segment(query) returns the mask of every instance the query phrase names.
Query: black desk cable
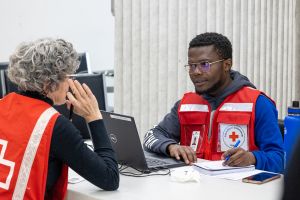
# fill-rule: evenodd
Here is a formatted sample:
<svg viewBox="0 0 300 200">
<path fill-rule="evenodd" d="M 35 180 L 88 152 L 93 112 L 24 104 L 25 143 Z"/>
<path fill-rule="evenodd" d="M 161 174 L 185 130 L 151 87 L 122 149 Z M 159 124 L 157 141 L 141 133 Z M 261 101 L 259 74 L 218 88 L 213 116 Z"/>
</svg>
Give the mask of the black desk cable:
<svg viewBox="0 0 300 200">
<path fill-rule="evenodd" d="M 156 176 L 161 176 L 170 175 L 170 169 L 168 168 L 160 168 L 162 167 L 151 169 L 151 171 L 144 171 L 131 167 L 133 169 L 136 171 L 137 171 L 137 173 L 129 171 L 125 171 L 130 167 L 124 165 L 120 165 L 119 168 L 119 172 L 121 175 L 133 177 L 139 177 Z M 164 171 L 160 173 L 159 171 Z"/>
</svg>

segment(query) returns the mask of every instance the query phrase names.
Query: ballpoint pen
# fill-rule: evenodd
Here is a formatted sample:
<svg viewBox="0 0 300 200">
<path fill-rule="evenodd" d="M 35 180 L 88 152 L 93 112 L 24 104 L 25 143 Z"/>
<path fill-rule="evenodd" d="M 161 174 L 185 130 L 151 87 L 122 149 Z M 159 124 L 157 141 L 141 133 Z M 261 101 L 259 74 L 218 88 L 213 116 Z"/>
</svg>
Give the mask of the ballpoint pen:
<svg viewBox="0 0 300 200">
<path fill-rule="evenodd" d="M 238 140 L 235 144 L 233 148 L 237 148 L 240 143 L 240 140 Z M 226 155 L 225 162 L 229 160 L 230 156 L 229 154 L 227 157 Z"/>
<path fill-rule="evenodd" d="M 71 122 L 72 120 L 72 118 L 74 106 L 71 104 L 70 108 L 69 119 Z"/>
</svg>

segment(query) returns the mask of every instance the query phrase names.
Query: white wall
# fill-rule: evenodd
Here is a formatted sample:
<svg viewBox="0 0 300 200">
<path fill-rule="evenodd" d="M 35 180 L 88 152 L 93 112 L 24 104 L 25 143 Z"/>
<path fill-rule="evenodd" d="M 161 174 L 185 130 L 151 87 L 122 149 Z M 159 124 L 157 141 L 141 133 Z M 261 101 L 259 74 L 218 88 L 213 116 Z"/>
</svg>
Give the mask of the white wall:
<svg viewBox="0 0 300 200">
<path fill-rule="evenodd" d="M 20 42 L 34 40 L 43 37 L 63 38 L 73 43 L 78 52 L 89 51 L 92 69 L 94 71 L 106 69 L 113 69 L 114 55 L 114 18 L 111 13 L 111 0 L 20 0 L 0 0 L 0 61 L 8 61 L 9 56 Z"/>
</svg>

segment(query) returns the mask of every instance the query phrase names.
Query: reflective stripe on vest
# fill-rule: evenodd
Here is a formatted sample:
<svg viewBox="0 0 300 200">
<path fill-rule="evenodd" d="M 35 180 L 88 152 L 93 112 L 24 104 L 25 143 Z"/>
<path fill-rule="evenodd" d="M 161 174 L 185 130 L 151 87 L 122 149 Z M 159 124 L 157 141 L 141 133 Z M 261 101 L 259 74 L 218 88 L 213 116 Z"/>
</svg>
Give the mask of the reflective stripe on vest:
<svg viewBox="0 0 300 200">
<path fill-rule="evenodd" d="M 239 112 L 237 111 L 242 112 L 252 112 L 253 104 L 254 103 L 224 103 L 222 107 L 221 106 L 220 111 L 228 111 Z"/>
<path fill-rule="evenodd" d="M 43 112 L 37 121 L 31 135 L 25 151 L 24 156 L 22 160 L 16 184 L 12 199 L 15 200 L 21 200 L 23 199 L 27 184 L 31 169 L 37 150 L 44 132 L 49 122 L 53 115 L 57 113 L 57 112 L 54 108 L 50 107 Z"/>
<path fill-rule="evenodd" d="M 203 112 L 209 112 L 208 106 L 203 104 L 182 104 L 180 107 L 180 112 L 190 112 L 194 111 Z"/>
</svg>

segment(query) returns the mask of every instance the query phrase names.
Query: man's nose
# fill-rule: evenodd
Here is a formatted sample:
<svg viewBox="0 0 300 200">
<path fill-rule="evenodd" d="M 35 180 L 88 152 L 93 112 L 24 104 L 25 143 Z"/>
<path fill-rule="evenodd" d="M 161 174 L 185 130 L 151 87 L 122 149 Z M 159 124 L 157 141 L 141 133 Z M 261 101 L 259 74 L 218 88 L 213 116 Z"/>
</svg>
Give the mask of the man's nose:
<svg viewBox="0 0 300 200">
<path fill-rule="evenodd" d="M 197 66 L 193 72 L 195 74 L 203 74 L 203 72 L 200 66 Z"/>
</svg>

